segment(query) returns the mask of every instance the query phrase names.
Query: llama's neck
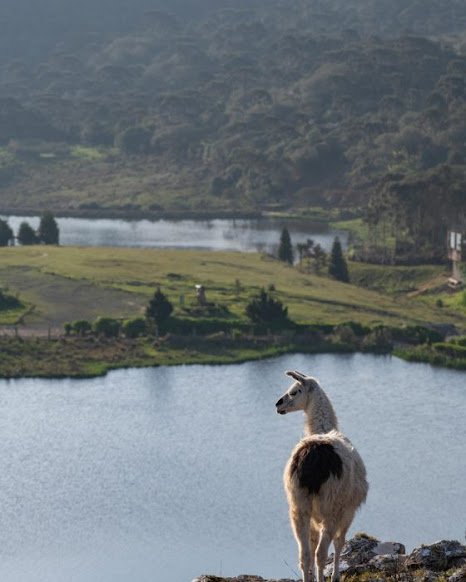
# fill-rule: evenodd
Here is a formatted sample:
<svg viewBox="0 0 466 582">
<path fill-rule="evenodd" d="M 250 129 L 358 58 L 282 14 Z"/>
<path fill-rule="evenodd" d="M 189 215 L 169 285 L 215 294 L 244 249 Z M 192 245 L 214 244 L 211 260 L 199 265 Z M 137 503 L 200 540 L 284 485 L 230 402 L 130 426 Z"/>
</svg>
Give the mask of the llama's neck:
<svg viewBox="0 0 466 582">
<path fill-rule="evenodd" d="M 334 410 L 329 398 L 321 388 L 315 388 L 311 401 L 308 407 L 304 412 L 306 420 L 305 421 L 305 432 L 306 436 L 310 436 L 314 434 L 326 433 L 332 430 L 338 430 L 338 421 Z"/>
</svg>

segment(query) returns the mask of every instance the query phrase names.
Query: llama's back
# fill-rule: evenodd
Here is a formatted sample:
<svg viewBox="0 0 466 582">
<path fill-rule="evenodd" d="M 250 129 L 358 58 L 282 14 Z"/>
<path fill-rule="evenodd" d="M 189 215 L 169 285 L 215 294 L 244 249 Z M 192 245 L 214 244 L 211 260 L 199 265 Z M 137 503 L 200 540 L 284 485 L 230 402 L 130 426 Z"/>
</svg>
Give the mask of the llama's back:
<svg viewBox="0 0 466 582">
<path fill-rule="evenodd" d="M 307 505 L 312 512 L 313 518 L 317 521 L 323 521 L 323 516 L 333 515 L 336 522 L 340 522 L 343 515 L 347 514 L 350 522 L 355 511 L 366 499 L 368 488 L 364 464 L 359 454 L 346 437 L 337 431 L 332 431 L 324 434 L 318 434 L 302 439 L 295 448 L 286 466 L 284 476 L 285 488 L 290 505 L 302 508 Z"/>
</svg>

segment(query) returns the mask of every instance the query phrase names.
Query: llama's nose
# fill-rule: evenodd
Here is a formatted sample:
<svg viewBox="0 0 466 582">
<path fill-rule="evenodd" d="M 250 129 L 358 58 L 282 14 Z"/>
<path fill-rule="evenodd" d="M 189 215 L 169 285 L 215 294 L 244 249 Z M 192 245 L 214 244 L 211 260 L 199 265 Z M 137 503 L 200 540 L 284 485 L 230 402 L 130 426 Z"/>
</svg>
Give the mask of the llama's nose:
<svg viewBox="0 0 466 582">
<path fill-rule="evenodd" d="M 280 398 L 276 403 L 277 408 L 279 406 L 283 403 L 283 398 L 284 397 Z"/>
</svg>

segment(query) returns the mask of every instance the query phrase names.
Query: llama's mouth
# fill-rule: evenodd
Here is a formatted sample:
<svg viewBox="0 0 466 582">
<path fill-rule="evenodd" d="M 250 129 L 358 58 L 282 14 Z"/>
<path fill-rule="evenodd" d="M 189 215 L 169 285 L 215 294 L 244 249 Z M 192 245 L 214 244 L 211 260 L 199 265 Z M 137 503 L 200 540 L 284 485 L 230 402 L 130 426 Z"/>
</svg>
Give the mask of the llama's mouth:
<svg viewBox="0 0 466 582">
<path fill-rule="evenodd" d="M 283 408 L 282 410 L 277 410 L 277 412 L 278 414 L 282 415 L 286 414 L 286 412 Z"/>
</svg>

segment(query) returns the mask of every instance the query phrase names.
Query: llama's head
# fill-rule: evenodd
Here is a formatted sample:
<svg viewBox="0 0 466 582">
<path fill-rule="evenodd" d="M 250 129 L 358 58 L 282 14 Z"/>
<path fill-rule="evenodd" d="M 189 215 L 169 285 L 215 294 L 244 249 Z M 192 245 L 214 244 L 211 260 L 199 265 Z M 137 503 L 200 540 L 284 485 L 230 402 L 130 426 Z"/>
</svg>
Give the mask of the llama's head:
<svg viewBox="0 0 466 582">
<path fill-rule="evenodd" d="M 277 413 L 284 414 L 295 411 L 304 410 L 308 407 L 311 394 L 319 387 L 318 381 L 311 377 L 302 374 L 296 371 L 287 371 L 285 375 L 292 377 L 295 381 L 280 399 L 277 401 L 276 405 Z"/>
</svg>

